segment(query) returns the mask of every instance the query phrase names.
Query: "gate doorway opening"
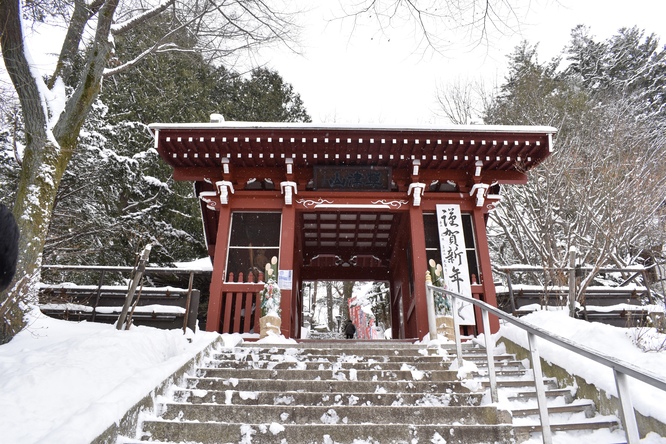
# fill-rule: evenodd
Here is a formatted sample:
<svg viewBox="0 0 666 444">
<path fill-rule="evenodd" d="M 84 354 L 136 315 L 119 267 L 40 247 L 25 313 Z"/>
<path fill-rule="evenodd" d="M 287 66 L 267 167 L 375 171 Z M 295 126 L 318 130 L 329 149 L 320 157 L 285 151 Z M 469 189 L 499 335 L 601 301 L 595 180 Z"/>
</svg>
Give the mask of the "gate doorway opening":
<svg viewBox="0 0 666 444">
<path fill-rule="evenodd" d="M 359 339 L 372 340 L 392 339 L 391 303 L 389 282 L 362 281 L 323 281 L 304 281 L 301 293 L 303 312 L 300 339 L 338 339 L 345 338 L 345 328 L 348 321 L 353 323 L 356 330 L 353 338 Z"/>
<path fill-rule="evenodd" d="M 301 300 L 297 304 L 301 313 L 300 328 L 296 336 L 302 339 L 310 338 L 345 337 L 342 332 L 349 319 L 356 327 L 355 338 L 369 340 L 401 338 L 405 336 L 405 328 L 401 327 L 402 301 L 397 301 L 394 295 L 408 293 L 414 286 L 412 268 L 409 262 L 409 218 L 405 217 L 408 207 L 404 205 L 395 209 L 389 207 L 359 208 L 354 205 L 339 205 L 334 208 L 325 207 L 296 212 L 296 226 L 294 244 L 294 279 L 301 282 L 298 296 Z M 408 332 L 412 336 L 416 336 L 415 332 Z"/>
</svg>

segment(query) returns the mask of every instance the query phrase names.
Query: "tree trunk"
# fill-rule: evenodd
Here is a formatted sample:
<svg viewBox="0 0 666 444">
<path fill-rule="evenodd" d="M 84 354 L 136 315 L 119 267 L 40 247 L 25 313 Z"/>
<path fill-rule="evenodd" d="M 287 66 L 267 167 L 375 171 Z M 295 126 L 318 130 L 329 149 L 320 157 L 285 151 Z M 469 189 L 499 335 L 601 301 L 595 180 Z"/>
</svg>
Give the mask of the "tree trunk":
<svg viewBox="0 0 666 444">
<path fill-rule="evenodd" d="M 345 281 L 343 284 L 343 294 L 342 303 L 340 309 L 340 314 L 342 318 L 342 322 L 343 322 L 350 318 L 349 311 L 349 300 L 353 294 L 353 288 L 355 284 L 355 281 Z"/>
<path fill-rule="evenodd" d="M 1 1 L 0 6 L 0 21 L 3 25 L 1 37 L 2 53 L 8 73 L 16 87 L 25 121 L 26 145 L 14 211 L 21 235 L 19 242 L 19 258 L 14 282 L 2 296 L 0 310 L 3 322 L 0 332 L 0 343 L 8 342 L 23 326 L 23 313 L 18 303 L 27 297 L 35 281 L 35 269 L 39 267 L 40 255 L 43 247 L 45 236 L 41 236 L 41 242 L 35 238 L 35 232 L 47 232 L 49 221 L 50 209 L 42 206 L 41 201 L 55 199 L 55 192 L 51 197 L 48 184 L 43 183 L 51 181 L 50 170 L 41 167 L 44 157 L 52 157 L 53 150 L 47 148 L 46 119 L 42 106 L 39 90 L 31 72 L 25 53 L 21 23 L 19 19 L 19 5 L 17 1 Z"/>
<path fill-rule="evenodd" d="M 318 291 L 319 281 L 314 281 L 312 295 L 310 307 L 310 311 L 312 319 L 313 325 L 314 323 L 314 318 L 316 311 L 317 291 Z"/>
<path fill-rule="evenodd" d="M 25 123 L 26 144 L 16 199 L 13 210 L 21 233 L 19 244 L 19 258 L 14 282 L 6 293 L 0 296 L 0 314 L 4 322 L 0 334 L 0 344 L 9 341 L 23 326 L 22 303 L 36 301 L 41 259 L 59 184 L 69 161 L 77 145 L 79 132 L 100 88 L 103 71 L 111 51 L 111 45 L 108 38 L 117 0 L 106 2 L 98 14 L 97 27 L 93 44 L 80 78 L 62 111 L 56 102 L 53 109 L 40 91 L 45 85 L 40 77 L 32 72 L 25 51 L 18 0 L 1 0 L 0 4 L 1 44 L 4 62 L 18 95 Z M 51 132 L 47 121 L 57 117 L 57 122 Z"/>
<path fill-rule="evenodd" d="M 333 281 L 326 281 L 326 288 L 327 316 L 329 331 L 336 331 L 336 323 L 333 317 Z"/>
</svg>

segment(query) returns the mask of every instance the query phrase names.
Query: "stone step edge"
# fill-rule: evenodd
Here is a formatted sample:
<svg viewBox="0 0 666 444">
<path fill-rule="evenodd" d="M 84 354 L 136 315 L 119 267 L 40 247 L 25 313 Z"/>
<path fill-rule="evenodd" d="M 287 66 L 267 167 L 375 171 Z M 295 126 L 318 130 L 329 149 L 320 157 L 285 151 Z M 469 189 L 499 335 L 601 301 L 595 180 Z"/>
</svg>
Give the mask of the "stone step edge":
<svg viewBox="0 0 666 444">
<path fill-rule="evenodd" d="M 556 423 L 550 425 L 552 431 L 565 431 L 588 430 L 592 430 L 606 428 L 612 428 L 619 427 L 619 420 L 607 420 L 594 420 L 582 422 Z M 520 425 L 514 425 L 514 429 L 518 432 L 522 433 L 525 432 L 541 432 L 541 424 L 522 424 Z"/>
<path fill-rule="evenodd" d="M 266 405 L 253 407 L 250 412 L 245 405 L 169 404 L 159 418 L 164 421 L 201 422 L 222 424 L 255 421 L 262 423 L 271 422 L 286 424 L 315 425 L 331 423 L 341 423 L 349 425 L 376 424 L 401 424 L 449 426 L 458 424 L 465 425 L 494 425 L 511 423 L 511 415 L 509 411 L 491 405 L 481 406 L 436 406 L 432 405 L 418 406 L 413 405 L 393 406 L 344 405 L 334 406 L 320 406 Z"/>
<path fill-rule="evenodd" d="M 575 391 L 569 388 L 558 388 L 546 390 L 546 396 L 553 396 L 557 397 L 561 396 L 574 398 L 576 396 Z M 537 391 L 520 391 L 522 392 L 517 392 L 507 397 L 510 401 L 516 400 L 520 400 L 526 398 L 533 398 L 537 396 Z"/>
<path fill-rule="evenodd" d="M 432 388 L 439 385 L 441 393 L 463 387 L 465 381 L 461 380 L 447 381 L 413 380 L 380 380 L 376 381 L 348 380 L 338 380 L 334 379 L 328 380 L 286 380 L 264 379 L 260 380 L 237 378 L 205 378 L 186 376 L 181 387 L 190 389 L 213 390 L 222 390 L 263 391 L 262 387 L 249 390 L 238 386 L 263 385 L 280 383 L 295 387 L 301 387 L 304 392 L 319 392 L 323 389 L 316 387 L 326 384 L 330 386 L 324 390 L 333 391 L 341 391 L 335 390 L 335 386 L 356 386 L 350 388 L 356 388 L 371 384 L 385 390 L 385 393 L 391 393 L 393 389 L 406 391 L 405 385 L 410 385 L 408 393 L 419 393 L 419 385 L 424 388 L 431 387 L 430 390 L 421 391 L 420 393 L 433 393 Z M 292 391 L 291 387 L 284 390 Z M 314 384 L 315 388 L 308 387 Z"/>
<path fill-rule="evenodd" d="M 456 346 L 455 342 L 440 343 L 435 345 L 429 344 L 421 344 L 414 342 L 396 342 L 388 340 L 380 341 L 337 340 L 339 341 L 316 341 L 300 342 L 292 344 L 277 343 L 273 344 L 265 342 L 261 343 L 244 341 L 232 347 L 222 347 L 225 348 L 254 348 L 301 349 L 377 349 L 381 350 L 408 349 L 426 349 L 449 348 L 455 350 Z M 481 348 L 481 345 L 470 341 L 465 341 L 460 343 L 463 349 L 472 349 Z"/>
<path fill-rule="evenodd" d="M 366 396 L 371 395 L 407 395 L 411 396 L 424 395 L 442 396 L 446 395 L 455 396 L 482 396 L 484 392 L 457 392 L 449 391 L 442 393 L 418 392 L 381 393 L 373 392 L 356 392 L 352 393 L 344 392 L 314 392 L 290 390 L 286 391 L 269 391 L 245 390 L 229 389 L 225 390 L 205 389 L 178 387 L 174 387 L 172 392 L 213 392 L 221 394 L 226 394 L 227 392 L 240 393 L 263 393 L 267 396 L 276 395 L 296 395 L 319 394 L 327 396 L 335 396 L 339 395 L 344 396 L 358 396 L 362 395 Z"/>
<path fill-rule="evenodd" d="M 512 442 L 514 428 L 512 424 L 480 425 L 464 425 L 460 424 L 438 425 L 378 424 L 291 424 L 269 423 L 212 423 L 173 421 L 154 421 L 146 420 L 144 431 L 150 434 L 152 442 L 173 442 L 171 441 L 160 441 L 160 426 L 166 427 L 169 435 L 176 437 L 186 428 L 192 427 L 188 439 L 193 439 L 197 442 L 220 442 L 220 436 L 227 436 L 226 443 L 231 436 L 234 442 L 273 443 L 285 439 L 290 443 L 338 443 L 340 438 L 345 443 L 350 443 L 354 439 L 375 443 L 386 442 L 396 438 L 403 442 L 411 441 L 416 437 L 432 443 L 436 433 L 443 438 L 450 439 L 460 435 L 467 438 L 467 442 Z M 197 434 L 205 431 L 206 437 L 212 436 L 209 440 Z M 247 437 L 247 441 L 237 441 L 241 435 Z M 307 435 L 307 439 L 299 439 L 294 436 Z M 483 435 L 478 440 L 472 437 L 479 434 Z M 328 440 L 319 440 L 328 434 Z M 272 426 L 277 433 L 271 431 Z"/>
<path fill-rule="evenodd" d="M 355 405 L 378 406 L 425 406 L 433 404 L 441 405 L 445 403 L 449 406 L 479 406 L 485 394 L 480 392 L 410 393 L 398 392 L 392 393 L 358 392 L 354 393 L 342 392 L 308 392 L 286 391 L 258 391 L 177 389 L 172 392 L 172 398 L 161 403 L 166 406 L 173 405 L 241 405 L 254 407 L 263 405 L 298 406 L 336 406 Z"/>
<path fill-rule="evenodd" d="M 171 388 L 175 386 L 204 361 L 217 346 L 222 343 L 222 339 L 219 335 L 211 338 L 210 342 L 202 343 L 189 360 L 144 396 L 120 418 L 112 424 L 96 438 L 92 442 L 96 444 L 116 444 L 119 436 L 133 436 L 136 432 L 139 422 L 139 417 L 142 412 L 153 409 L 155 398 L 159 395 L 166 395 Z"/>
<path fill-rule="evenodd" d="M 586 412 L 586 417 L 591 418 L 592 415 L 588 416 L 587 413 L 593 413 L 596 409 L 594 402 L 590 400 L 581 400 L 559 406 L 548 406 L 548 410 L 549 414 L 565 413 Z M 512 408 L 510 411 L 514 417 L 525 417 L 537 415 L 540 413 L 538 408 Z"/>
<path fill-rule="evenodd" d="M 212 355 L 225 355 L 229 356 L 233 355 L 254 356 L 260 357 L 265 356 L 283 355 L 287 356 L 312 358 L 335 357 L 350 357 L 355 356 L 367 358 L 368 357 L 401 357 L 405 358 L 414 357 L 441 357 L 448 356 L 452 358 L 456 358 L 455 349 L 440 349 L 446 351 L 446 354 L 440 354 L 438 349 L 421 349 L 426 351 L 426 354 L 416 350 L 410 350 L 418 353 L 402 353 L 398 350 L 375 350 L 376 353 L 367 353 L 373 349 L 366 349 L 362 352 L 356 349 L 327 349 L 323 350 L 317 349 L 302 349 L 297 353 L 289 353 L 288 351 L 294 349 L 264 349 L 250 350 L 246 348 L 238 348 L 236 349 L 222 349 L 214 350 Z M 467 350 L 463 350 L 463 359 L 474 360 L 487 360 L 486 354 L 484 350 L 478 350 L 471 349 Z M 495 360 L 516 360 L 514 355 L 502 353 L 494 356 Z"/>
<path fill-rule="evenodd" d="M 212 367 L 204 366 L 195 368 L 198 373 L 210 372 L 211 374 L 229 372 L 255 372 L 255 374 L 268 373 L 272 374 L 270 378 L 263 378 L 259 377 L 251 379 L 274 379 L 276 373 L 286 373 L 295 374 L 300 372 L 304 374 L 320 372 L 321 373 L 333 373 L 354 371 L 358 374 L 368 374 L 381 372 L 388 373 L 411 372 L 419 372 L 424 374 L 451 373 L 457 374 L 457 370 L 452 370 L 449 368 L 436 368 L 420 369 L 418 365 L 412 365 L 408 367 L 392 368 L 359 368 L 351 366 L 323 368 L 287 368 L 281 367 L 275 368 L 259 368 L 250 366 L 240 367 Z M 500 376 L 521 376 L 530 373 L 528 369 L 512 369 L 496 368 L 495 375 Z M 488 371 L 473 371 L 468 374 L 473 377 L 488 377 Z"/>
</svg>

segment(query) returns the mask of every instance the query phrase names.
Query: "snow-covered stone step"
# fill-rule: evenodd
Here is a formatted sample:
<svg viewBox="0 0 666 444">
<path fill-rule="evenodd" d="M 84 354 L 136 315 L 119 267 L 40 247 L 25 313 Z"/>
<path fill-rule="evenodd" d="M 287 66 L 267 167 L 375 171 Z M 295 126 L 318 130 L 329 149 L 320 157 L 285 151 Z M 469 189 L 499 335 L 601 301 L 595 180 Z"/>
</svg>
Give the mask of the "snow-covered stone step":
<svg viewBox="0 0 666 444">
<path fill-rule="evenodd" d="M 352 366 L 372 367 L 379 365 L 388 368 L 399 367 L 403 364 L 417 364 L 429 367 L 448 367 L 455 359 L 455 355 L 415 355 L 411 356 L 399 355 L 382 356 L 378 355 L 367 356 L 347 355 L 293 355 L 287 356 L 268 354 L 259 354 L 241 355 L 230 353 L 219 353 L 207 362 L 209 367 L 228 368 L 296 368 L 298 363 L 306 363 L 309 368 L 317 368 L 335 365 L 347 367 Z M 520 361 L 500 359 L 496 359 L 494 364 L 497 369 L 513 368 L 518 369 L 523 369 L 524 365 Z M 486 359 L 474 361 L 463 355 L 465 361 L 473 362 L 478 368 L 487 368 Z"/>
<path fill-rule="evenodd" d="M 524 365 L 521 361 L 514 360 L 500 359 L 494 359 L 494 367 L 508 367 L 525 368 Z M 483 360 L 475 360 L 467 359 L 467 357 L 464 357 L 464 360 L 470 361 L 474 363 L 479 368 L 483 367 L 487 367 L 487 363 L 485 358 L 485 356 Z"/>
<path fill-rule="evenodd" d="M 473 349 L 467 350 L 463 349 L 463 359 L 469 361 L 473 362 L 477 365 L 481 365 L 488 361 L 484 350 Z M 502 362 L 515 362 L 520 363 L 520 361 L 516 361 L 514 355 L 508 354 L 498 354 L 493 356 L 495 363 Z M 447 352 L 455 358 L 455 350 Z"/>
<path fill-rule="evenodd" d="M 575 394 L 572 390 L 567 388 L 561 389 L 550 389 L 545 391 L 546 396 L 549 398 L 553 398 L 564 397 L 566 402 L 572 402 Z M 536 399 L 536 391 L 532 390 L 530 391 L 518 391 L 508 396 L 507 397 L 509 401 L 521 400 L 530 399 Z"/>
<path fill-rule="evenodd" d="M 380 350 L 375 353 L 358 354 L 350 353 L 329 354 L 317 353 L 310 353 L 282 355 L 274 353 L 258 353 L 240 354 L 237 352 L 227 352 L 219 353 L 213 356 L 214 360 L 229 360 L 253 362 L 261 361 L 270 362 L 292 362 L 297 361 L 320 362 L 363 362 L 376 363 L 399 362 L 429 362 L 450 361 L 454 359 L 456 355 L 448 354 L 439 355 L 414 353 L 406 354 L 402 353 L 394 354 L 386 354 L 382 355 Z"/>
<path fill-rule="evenodd" d="M 396 345 L 387 342 L 380 345 L 348 341 L 315 347 L 313 343 L 270 347 L 255 344 L 213 352 L 196 371 L 185 378 L 181 386 L 171 390 L 171 399 L 162 401 L 156 409 L 160 416 L 143 418 L 142 438 L 153 442 L 248 443 L 371 443 L 439 443 L 520 442 L 540 431 L 531 372 L 512 355 L 502 354 L 494 357 L 498 384 L 502 408 L 512 409 L 513 414 L 488 404 L 488 381 L 485 352 L 476 345 L 464 345 L 464 359 L 477 367 L 467 374 L 470 378 L 462 381 L 450 367 L 455 358 L 454 346 L 439 350 L 401 343 Z M 582 431 L 618 427 L 615 418 L 588 417 L 595 414 L 594 404 L 583 401 L 572 402 L 575 393 L 570 389 L 558 389 L 556 379 L 545 378 L 553 431 L 572 429 Z"/>
<path fill-rule="evenodd" d="M 416 345 L 396 347 L 384 346 L 376 346 L 356 347 L 352 345 L 345 347 L 307 347 L 295 345 L 289 346 L 270 347 L 265 345 L 259 345 L 243 344 L 243 347 L 238 347 L 233 350 L 224 350 L 219 353 L 235 353 L 294 356 L 298 355 L 303 356 L 315 356 L 319 355 L 328 356 L 342 356 L 349 355 L 361 357 L 367 357 L 376 356 L 381 357 L 400 356 L 424 356 L 433 355 L 438 356 L 446 353 L 450 355 L 455 355 L 455 345 L 446 345 L 436 348 L 430 348 Z M 478 356 L 484 355 L 481 348 L 469 346 L 462 346 L 463 353 Z"/>
<path fill-rule="evenodd" d="M 527 370 L 523 369 L 512 369 L 514 368 L 507 369 L 499 368 L 495 368 L 495 374 L 499 380 L 504 379 L 508 379 L 522 377 L 529 374 Z M 479 371 L 472 372 L 470 375 L 476 377 L 487 377 L 488 375 L 487 370 L 479 369 Z"/>
<path fill-rule="evenodd" d="M 564 405 L 548 406 L 548 410 L 549 414 L 568 413 L 583 413 L 586 418 L 593 418 L 596 412 L 596 408 L 593 402 L 588 400 L 583 400 L 579 401 L 573 402 Z M 536 408 L 512 408 L 511 411 L 513 417 L 526 417 L 539 415 L 539 409 L 535 407 Z"/>
<path fill-rule="evenodd" d="M 273 444 L 284 442 L 291 444 L 351 444 L 357 442 L 374 444 L 410 443 L 414 442 L 429 443 L 481 443 L 492 442 L 507 443 L 512 442 L 513 433 L 511 424 L 491 425 L 410 425 L 406 423 L 394 424 L 345 424 L 341 423 L 304 425 L 272 423 L 262 424 L 180 422 L 170 421 L 156 421 L 144 424 L 145 432 L 149 434 L 154 442 L 166 442 L 173 443 L 196 442 L 206 444 L 234 443 Z"/>
<path fill-rule="evenodd" d="M 406 423 L 415 425 L 480 424 L 498 424 L 511 422 L 510 413 L 498 409 L 494 406 L 398 406 L 366 406 L 362 405 L 330 406 L 261 405 L 255 408 L 249 408 L 244 405 L 206 404 L 166 404 L 161 416 L 161 420 L 174 421 L 222 422 L 237 423 L 279 423 L 284 424 L 385 424 Z"/>
<path fill-rule="evenodd" d="M 287 370 L 346 370 L 353 368 L 360 370 L 378 370 L 395 371 L 400 370 L 406 365 L 412 365 L 414 361 L 394 362 L 346 362 L 324 361 L 319 362 L 299 361 L 241 361 L 223 360 L 221 361 L 212 361 L 208 362 L 206 368 L 252 369 Z M 449 370 L 450 363 L 441 359 L 430 362 L 418 362 L 418 369 L 424 371 L 439 370 Z"/>
<path fill-rule="evenodd" d="M 298 390 L 323 393 L 330 392 L 355 393 L 359 392 L 370 393 L 445 393 L 449 391 L 460 393 L 470 391 L 463 386 L 463 381 L 365 381 L 335 380 L 293 380 L 265 379 L 259 380 L 243 378 L 235 378 L 223 379 L 187 377 L 185 387 L 191 389 L 216 390 L 224 391 L 230 389 L 242 391 L 293 391 Z M 243 376 L 241 371 L 238 376 Z"/>
<path fill-rule="evenodd" d="M 497 378 L 497 386 L 503 388 L 509 387 L 513 388 L 534 387 L 534 380 L 530 378 L 529 373 L 526 377 L 519 379 L 505 379 Z M 557 388 L 557 380 L 553 378 L 544 378 L 543 381 L 545 386 L 548 390 Z M 488 387 L 491 385 L 487 379 L 479 380 L 479 381 L 484 387 Z"/>
<path fill-rule="evenodd" d="M 267 378 L 290 379 L 340 379 L 345 375 L 347 379 L 368 380 L 386 379 L 393 380 L 418 380 L 422 379 L 437 380 L 456 380 L 458 371 L 449 369 L 450 363 L 435 364 L 431 363 L 424 364 L 420 363 L 410 364 L 404 362 L 400 364 L 373 364 L 369 365 L 348 363 L 344 365 L 335 363 L 331 364 L 316 363 L 316 365 L 300 362 L 265 368 L 223 366 L 204 367 L 197 370 L 197 376 L 202 377 L 227 378 L 231 375 L 236 375 L 239 369 L 243 369 L 243 377 L 261 379 Z M 495 373 L 498 378 L 513 378 L 520 377 L 526 374 L 526 369 L 496 367 Z M 481 369 L 471 374 L 483 376 L 488 374 Z"/>
<path fill-rule="evenodd" d="M 209 404 L 260 405 L 296 405 L 319 406 L 354 405 L 380 406 L 421 405 L 431 405 L 452 406 L 467 405 L 471 406 L 479 405 L 484 393 L 456 393 L 450 392 L 433 394 L 411 393 L 367 393 L 359 392 L 353 393 L 329 392 L 323 393 L 296 391 L 249 391 L 227 390 L 223 391 L 178 389 L 173 392 L 173 399 L 175 403 Z"/>
<path fill-rule="evenodd" d="M 259 380 L 264 379 L 299 380 L 335 380 L 368 381 L 388 380 L 393 381 L 418 381 L 422 380 L 435 381 L 457 381 L 457 371 L 451 370 L 442 370 L 422 371 L 413 366 L 406 365 L 402 370 L 381 370 L 372 369 L 368 370 L 355 368 L 326 370 L 275 369 L 246 369 L 242 371 L 243 378 Z M 196 376 L 204 378 L 211 378 L 226 379 L 237 377 L 240 372 L 236 369 L 201 368 L 196 371 Z"/>
<path fill-rule="evenodd" d="M 572 431 L 593 430 L 605 428 L 614 429 L 620 426 L 616 418 L 603 418 L 593 418 L 588 421 L 581 421 L 561 423 L 551 423 L 550 426 L 552 432 L 565 431 Z M 541 432 L 541 424 L 514 424 L 517 437 L 528 437 L 530 433 Z"/>
<path fill-rule="evenodd" d="M 413 349 L 430 348 L 428 349 L 441 348 L 455 350 L 456 346 L 455 342 L 441 343 L 436 347 L 432 347 L 422 344 L 416 344 L 409 340 L 404 341 L 394 340 L 385 341 L 381 340 L 316 340 L 314 341 L 301 341 L 296 344 L 274 344 L 278 348 L 290 348 L 313 349 L 323 350 L 332 349 L 345 349 L 358 350 L 366 348 L 369 349 L 390 350 Z M 472 341 L 465 341 L 461 344 L 463 349 L 476 349 L 483 350 L 480 344 Z M 242 347 L 255 347 L 264 348 L 271 347 L 270 345 L 250 342 L 246 342 L 240 345 Z"/>
</svg>

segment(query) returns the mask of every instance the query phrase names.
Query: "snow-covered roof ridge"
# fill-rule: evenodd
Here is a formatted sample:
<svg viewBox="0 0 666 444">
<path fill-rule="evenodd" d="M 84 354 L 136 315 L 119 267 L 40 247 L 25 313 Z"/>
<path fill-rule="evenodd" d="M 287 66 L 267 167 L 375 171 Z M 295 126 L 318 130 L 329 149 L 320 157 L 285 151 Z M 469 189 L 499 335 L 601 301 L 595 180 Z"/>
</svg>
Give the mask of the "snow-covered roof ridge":
<svg viewBox="0 0 666 444">
<path fill-rule="evenodd" d="M 286 122 L 247 122 L 226 121 L 220 122 L 176 123 L 150 123 L 149 128 L 154 130 L 165 129 L 231 129 L 235 128 L 242 129 L 276 129 L 280 128 L 289 129 L 320 130 L 331 129 L 342 130 L 346 129 L 353 130 L 361 130 L 407 131 L 414 130 L 418 131 L 476 133 L 542 133 L 553 134 L 557 132 L 557 128 L 550 126 L 504 125 L 433 125 L 420 125 L 410 124 L 400 125 L 394 124 L 390 125 L 382 124 L 314 123 Z"/>
</svg>

